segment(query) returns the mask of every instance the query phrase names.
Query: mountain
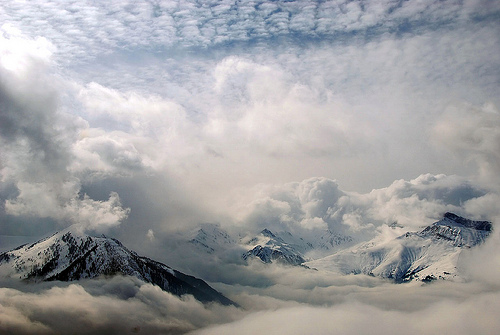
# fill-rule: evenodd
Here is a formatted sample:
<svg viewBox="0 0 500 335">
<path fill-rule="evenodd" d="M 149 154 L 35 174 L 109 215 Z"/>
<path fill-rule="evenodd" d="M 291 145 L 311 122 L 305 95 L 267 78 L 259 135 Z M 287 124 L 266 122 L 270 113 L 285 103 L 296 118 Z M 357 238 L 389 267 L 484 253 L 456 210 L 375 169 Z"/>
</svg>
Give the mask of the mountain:
<svg viewBox="0 0 500 335">
<path fill-rule="evenodd" d="M 305 262 L 306 260 L 303 255 L 302 251 L 303 247 L 299 245 L 293 245 L 288 243 L 281 237 L 276 235 L 268 229 L 264 229 L 258 236 L 250 240 L 247 244 L 254 246 L 241 256 L 246 260 L 255 257 L 259 258 L 265 263 L 277 262 L 282 264 L 295 265 L 299 265 Z M 290 238 L 294 238 L 292 234 L 288 233 Z M 312 248 L 311 244 L 310 248 Z"/>
<path fill-rule="evenodd" d="M 277 232 L 273 232 L 268 229 L 264 229 L 255 237 L 245 244 L 252 246 L 250 250 L 243 254 L 243 258 L 246 260 L 250 258 L 256 257 L 260 259 L 265 263 L 277 262 L 282 264 L 293 265 L 301 265 L 310 259 L 309 255 L 315 255 L 333 252 L 342 246 L 352 242 L 352 237 L 334 233 L 329 230 L 319 230 L 314 233 L 310 232 L 304 237 L 295 235 L 287 231 Z"/>
<path fill-rule="evenodd" d="M 295 235 L 287 231 L 272 231 L 266 228 L 256 235 L 241 232 L 237 235 L 232 235 L 218 225 L 207 223 L 201 225 L 196 229 L 186 233 L 179 233 L 177 238 L 186 243 L 198 254 L 227 260 L 227 255 L 241 252 L 241 257 L 245 260 L 256 258 L 265 263 L 277 263 L 297 266 L 313 258 L 334 252 L 351 244 L 354 238 L 338 233 L 334 233 L 328 229 L 320 229 L 303 232 Z"/>
<path fill-rule="evenodd" d="M 199 250 L 206 253 L 211 254 L 218 252 L 225 251 L 229 247 L 235 246 L 237 243 L 236 239 L 230 236 L 229 233 L 222 229 L 219 224 L 213 224 L 208 223 L 200 225 L 202 226 L 194 232 L 189 239 L 189 243 L 195 246 Z"/>
<path fill-rule="evenodd" d="M 446 213 L 442 219 L 418 232 L 409 232 L 394 239 L 383 243 L 376 243 L 372 241 L 358 245 L 330 256 L 306 263 L 307 266 L 318 269 L 328 269 L 347 274 L 351 273 L 356 274 L 362 273 L 392 279 L 398 282 L 403 282 L 413 280 L 427 281 L 437 279 L 459 279 L 459 274 L 457 270 L 458 259 L 462 251 L 480 244 L 484 242 L 491 232 L 493 226 L 487 221 L 475 221 L 464 218 L 452 213 Z"/>
<path fill-rule="evenodd" d="M 448 212 L 444 215 L 443 219 L 426 228 L 417 234 L 423 238 L 429 237 L 439 240 L 449 241 L 454 247 L 471 247 L 483 243 L 492 230 L 492 226 L 490 222 L 486 221 L 473 221 Z"/>
<path fill-rule="evenodd" d="M 345 274 L 357 274 L 362 273 L 391 279 L 397 282 L 416 280 L 430 280 L 439 278 L 461 280 L 457 268 L 458 260 L 463 250 L 483 243 L 491 232 L 492 226 L 490 222 L 469 220 L 452 213 L 445 213 L 442 219 L 417 232 L 409 232 L 391 240 L 381 241 L 376 239 L 361 243 L 356 238 L 340 232 L 334 232 L 329 229 L 317 229 L 296 231 L 292 234 L 288 231 L 273 231 L 265 228 L 256 235 L 241 234 L 232 236 L 218 225 L 206 224 L 184 236 L 184 241 L 194 248 L 198 254 L 222 259 L 224 255 L 239 253 L 244 260 L 257 259 L 263 262 L 332 270 Z M 394 229 L 402 228 L 392 225 Z"/>
<path fill-rule="evenodd" d="M 314 257 L 319 254 L 331 253 L 347 247 L 351 245 L 354 240 L 352 236 L 346 235 L 339 233 L 335 233 L 328 229 L 327 230 L 316 233 L 311 236 L 312 237 L 306 238 L 310 241 L 309 244 L 313 245 L 313 250 L 308 253 L 314 254 Z"/>
<path fill-rule="evenodd" d="M 189 293 L 202 302 L 216 302 L 226 305 L 234 304 L 233 302 L 215 290 L 202 280 L 182 273 L 156 261 L 138 255 L 121 244 L 118 240 L 103 236 L 97 237 L 86 235 L 73 226 L 30 245 L 21 246 L 13 250 L 0 254 L 0 276 L 20 279 L 26 281 L 72 281 L 87 278 L 93 278 L 118 274 L 134 276 L 146 282 L 157 285 L 164 290 L 179 296 Z"/>
</svg>

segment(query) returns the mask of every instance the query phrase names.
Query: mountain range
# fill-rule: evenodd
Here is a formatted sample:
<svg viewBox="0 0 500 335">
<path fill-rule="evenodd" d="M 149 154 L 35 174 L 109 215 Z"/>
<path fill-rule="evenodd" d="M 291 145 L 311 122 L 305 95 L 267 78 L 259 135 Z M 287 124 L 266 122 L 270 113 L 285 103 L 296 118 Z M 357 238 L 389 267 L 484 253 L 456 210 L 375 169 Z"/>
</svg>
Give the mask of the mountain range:
<svg viewBox="0 0 500 335">
<path fill-rule="evenodd" d="M 395 282 L 420 281 L 426 282 L 438 279 L 462 280 L 458 265 L 460 256 L 463 251 L 483 243 L 492 232 L 492 224 L 487 221 L 474 221 L 447 212 L 442 219 L 416 232 L 407 232 L 394 238 L 384 240 L 376 239 L 356 243 L 354 237 L 333 232 L 328 229 L 302 235 L 284 231 L 274 232 L 269 229 L 264 229 L 254 236 L 240 233 L 235 237 L 216 224 L 205 224 L 183 237 L 187 245 L 194 250 L 202 261 L 205 257 L 219 257 L 230 252 L 237 252 L 245 263 L 253 259 L 269 264 L 276 263 L 288 266 L 300 266 L 321 271 L 325 270 L 345 274 L 365 274 L 389 279 Z M 0 254 L 0 277 L 7 277 L 29 282 L 52 281 L 72 281 L 89 278 L 118 275 L 134 276 L 145 282 L 157 285 L 164 290 L 176 295 L 190 294 L 202 302 L 215 302 L 225 305 L 237 305 L 200 279 L 180 272 L 164 264 L 142 256 L 128 249 L 116 239 L 104 236 L 91 236 L 84 233 L 76 226 L 72 226 L 49 237 Z"/>
<path fill-rule="evenodd" d="M 473 221 L 451 213 L 446 213 L 442 219 L 418 232 L 408 232 L 394 239 L 378 243 L 371 241 L 360 244 L 327 257 L 306 263 L 308 266 L 318 269 L 325 269 L 336 270 L 345 274 L 352 274 L 362 273 L 395 280 L 397 282 L 416 280 L 428 281 L 438 279 L 454 279 L 459 280 L 460 275 L 457 269 L 459 258 L 463 250 L 482 244 L 490 234 L 492 229 L 491 223 L 487 221 Z"/>
<path fill-rule="evenodd" d="M 293 266 L 303 266 L 316 269 L 333 271 L 343 274 L 366 274 L 390 279 L 396 282 L 415 281 L 426 281 L 437 279 L 461 280 L 457 267 L 460 255 L 466 249 L 482 244 L 492 231 L 492 224 L 487 221 L 475 221 L 464 218 L 452 213 L 445 213 L 442 219 L 417 232 L 407 232 L 397 237 L 386 240 L 375 239 L 356 243 L 355 237 L 332 232 L 328 229 L 311 232 L 303 236 L 284 231 L 274 231 L 264 229 L 254 236 L 232 237 L 217 225 L 206 225 L 189 242 L 197 246 L 199 251 L 215 254 L 222 254 L 230 248 L 240 247 L 242 258 L 246 261 L 257 259 L 265 263 L 276 263 Z"/>
</svg>

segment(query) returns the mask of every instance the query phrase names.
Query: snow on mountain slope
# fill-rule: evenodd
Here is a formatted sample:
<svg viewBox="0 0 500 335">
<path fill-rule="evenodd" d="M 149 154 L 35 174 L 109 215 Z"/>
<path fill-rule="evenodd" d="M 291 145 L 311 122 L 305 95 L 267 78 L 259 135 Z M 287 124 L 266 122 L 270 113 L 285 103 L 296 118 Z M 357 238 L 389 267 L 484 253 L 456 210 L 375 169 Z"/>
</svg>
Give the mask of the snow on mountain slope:
<svg viewBox="0 0 500 335">
<path fill-rule="evenodd" d="M 29 281 L 50 281 L 54 280 L 69 281 L 118 274 L 134 276 L 146 282 L 158 285 L 164 290 L 177 295 L 191 294 L 201 302 L 210 302 L 214 301 L 226 305 L 234 303 L 212 288 L 205 282 L 194 277 L 186 275 L 163 264 L 139 255 L 123 246 L 118 240 L 103 236 L 99 237 L 88 236 L 73 226 L 33 244 L 21 246 L 13 250 L 0 254 L 0 276 L 14 278 Z"/>
<path fill-rule="evenodd" d="M 483 243 L 492 230 L 491 222 L 483 221 L 474 221 L 466 219 L 451 213 L 446 213 L 441 220 L 416 233 L 407 233 L 392 240 L 382 243 L 367 242 L 327 257 L 306 263 L 307 266 L 318 269 L 327 269 L 347 274 L 351 273 L 356 274 L 362 273 L 392 279 L 398 282 L 413 280 L 452 279 L 459 279 L 459 274 L 457 270 L 458 258 L 464 249 Z"/>
<path fill-rule="evenodd" d="M 337 249 L 341 246 L 352 241 L 351 237 L 333 233 L 329 230 L 319 230 L 314 233 L 309 232 L 308 237 L 298 237 L 289 232 L 285 231 L 274 233 L 267 229 L 263 229 L 261 233 L 246 243 L 246 244 L 252 248 L 242 255 L 245 260 L 254 257 L 258 257 L 265 263 L 277 262 L 282 264 L 299 265 L 311 259 L 310 255 L 324 254 L 326 252 L 330 253 Z"/>
<path fill-rule="evenodd" d="M 246 260 L 250 258 L 257 257 L 265 263 L 277 262 L 282 264 L 299 265 L 305 262 L 306 260 L 303 255 L 303 251 L 305 248 L 312 249 L 312 244 L 309 248 L 308 244 L 302 245 L 293 245 L 288 243 L 281 237 L 276 235 L 268 229 L 263 229 L 260 234 L 246 243 L 252 248 L 241 256 Z M 287 233 L 291 239 L 294 236 L 289 233 Z"/>
<path fill-rule="evenodd" d="M 312 258 L 316 258 L 316 256 L 322 254 L 335 252 L 339 250 L 347 247 L 351 245 L 354 240 L 351 236 L 338 233 L 335 233 L 330 230 L 326 230 L 324 231 L 318 232 L 307 238 L 309 242 L 313 247 L 311 251 L 307 254 L 310 254 Z"/>
<path fill-rule="evenodd" d="M 418 234 L 422 237 L 431 237 L 437 239 L 441 239 L 449 241 L 453 246 L 460 247 L 472 247 L 483 242 L 490 233 L 492 229 L 491 223 L 487 221 L 475 221 L 463 218 L 452 213 L 446 213 L 443 218 L 443 219 L 426 228 Z"/>
<path fill-rule="evenodd" d="M 217 224 L 204 224 L 191 235 L 191 237 L 188 242 L 195 246 L 200 250 L 207 253 L 211 254 L 217 252 L 224 251 L 226 248 L 231 247 L 237 244 L 237 240 L 232 237 L 224 230 Z"/>
<path fill-rule="evenodd" d="M 353 241 L 352 237 L 333 232 L 327 229 L 318 229 L 296 234 L 286 231 L 277 232 L 265 229 L 256 235 L 240 232 L 232 235 L 217 224 L 201 224 L 197 229 L 187 233 L 179 233 L 177 238 L 187 243 L 196 253 L 207 254 L 223 260 L 225 254 L 242 252 L 241 256 L 245 261 L 256 257 L 265 263 L 276 262 L 282 264 L 299 265 L 312 258 L 316 258 L 320 255 L 330 254 L 335 251 L 348 245 Z"/>
</svg>

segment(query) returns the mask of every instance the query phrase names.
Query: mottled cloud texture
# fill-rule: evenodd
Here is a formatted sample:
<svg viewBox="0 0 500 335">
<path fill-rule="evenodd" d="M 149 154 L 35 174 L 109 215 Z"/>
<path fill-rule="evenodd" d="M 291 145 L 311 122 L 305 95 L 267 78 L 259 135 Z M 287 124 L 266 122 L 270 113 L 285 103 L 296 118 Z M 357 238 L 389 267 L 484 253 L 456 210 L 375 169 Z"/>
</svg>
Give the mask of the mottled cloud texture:
<svg viewBox="0 0 500 335">
<path fill-rule="evenodd" d="M 187 297 L 179 299 L 128 278 L 98 280 L 105 290 L 92 283 L 26 288 L 7 283 L 0 288 L 0 331 L 23 333 L 68 333 L 74 319 L 82 333 L 141 331 L 145 333 L 165 332 L 242 333 L 267 325 L 275 333 L 364 333 L 426 332 L 497 333 L 498 270 L 499 257 L 497 228 L 487 243 L 463 257 L 462 271 L 467 274 L 467 283 L 445 283 L 434 286 L 396 286 L 364 276 L 331 277 L 333 275 L 257 264 L 241 265 L 240 249 L 231 250 L 223 259 L 200 259 L 198 255 L 176 244 L 175 237 L 208 222 L 217 222 L 225 229 L 255 233 L 264 228 L 305 233 L 328 228 L 363 241 L 421 229 L 450 211 L 475 219 L 498 221 L 500 154 L 500 34 L 498 1 L 140 1 L 0 1 L 0 249 L 22 239 L 32 240 L 76 223 L 88 231 L 111 234 L 133 250 L 206 279 L 243 306 L 244 310 L 201 305 Z M 131 293 L 125 297 L 115 293 L 120 290 Z"/>
</svg>

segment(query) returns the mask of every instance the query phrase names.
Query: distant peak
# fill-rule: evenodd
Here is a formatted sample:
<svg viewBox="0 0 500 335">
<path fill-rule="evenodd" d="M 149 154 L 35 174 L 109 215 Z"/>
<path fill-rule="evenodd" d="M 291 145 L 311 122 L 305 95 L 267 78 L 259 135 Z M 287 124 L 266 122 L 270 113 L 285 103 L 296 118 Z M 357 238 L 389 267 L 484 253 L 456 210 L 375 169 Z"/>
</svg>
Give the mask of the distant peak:
<svg viewBox="0 0 500 335">
<path fill-rule="evenodd" d="M 462 225 L 469 228 L 473 228 L 477 230 L 491 231 L 492 230 L 492 226 L 491 222 L 487 221 L 476 221 L 464 218 L 453 213 L 449 212 L 448 212 L 444 214 L 444 218 L 453 221 Z"/>
<path fill-rule="evenodd" d="M 266 228 L 267 229 L 262 230 L 261 233 L 263 235 L 269 237 L 274 237 L 272 238 L 276 237 L 276 235 Z"/>
<path fill-rule="evenodd" d="M 459 216 L 455 214 L 450 212 L 446 212 L 444 215 L 444 218 L 447 218 L 453 220 L 460 219 L 464 219 L 464 218 Z"/>
</svg>

